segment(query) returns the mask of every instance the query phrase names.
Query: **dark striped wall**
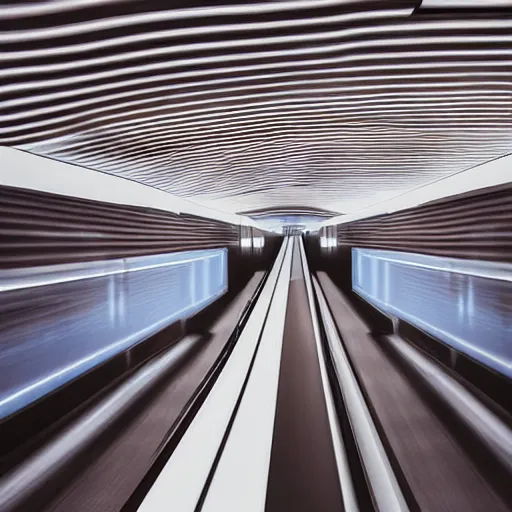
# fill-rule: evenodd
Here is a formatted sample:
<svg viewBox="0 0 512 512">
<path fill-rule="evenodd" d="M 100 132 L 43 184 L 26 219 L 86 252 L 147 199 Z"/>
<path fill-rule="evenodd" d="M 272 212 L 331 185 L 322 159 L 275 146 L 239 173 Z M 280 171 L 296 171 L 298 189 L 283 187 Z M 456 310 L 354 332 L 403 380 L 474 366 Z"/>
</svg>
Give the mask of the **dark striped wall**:
<svg viewBox="0 0 512 512">
<path fill-rule="evenodd" d="M 390 214 L 362 220 L 347 224 L 338 225 L 337 230 L 338 245 L 343 246 L 396 250 L 441 256 L 507 262 L 512 262 L 512 186 L 500 191 L 476 194 L 453 200 L 446 200 Z"/>
<path fill-rule="evenodd" d="M 178 251 L 225 247 L 239 253 L 240 226 L 189 215 L 179 215 L 161 211 L 130 206 L 117 205 L 7 187 L 0 187 L 0 268 L 7 268 L 97 260 L 154 254 Z M 266 232 L 269 249 L 274 237 Z M 260 236 L 265 235 L 252 227 L 248 230 Z M 262 257 L 267 251 L 259 251 L 258 258 Z"/>
</svg>

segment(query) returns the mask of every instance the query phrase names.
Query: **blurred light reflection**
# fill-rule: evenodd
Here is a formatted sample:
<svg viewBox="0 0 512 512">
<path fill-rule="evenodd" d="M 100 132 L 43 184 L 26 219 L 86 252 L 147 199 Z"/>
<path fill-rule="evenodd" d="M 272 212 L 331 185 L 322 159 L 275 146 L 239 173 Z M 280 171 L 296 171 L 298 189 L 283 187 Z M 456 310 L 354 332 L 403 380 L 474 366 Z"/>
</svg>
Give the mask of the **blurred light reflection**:
<svg viewBox="0 0 512 512">
<path fill-rule="evenodd" d="M 377 250 L 353 249 L 353 290 L 384 312 L 391 314 L 408 322 L 488 366 L 512 378 L 512 265 L 478 261 L 460 260 L 407 253 Z"/>
<path fill-rule="evenodd" d="M 132 346 L 177 320 L 191 315 L 208 305 L 227 290 L 227 250 L 217 249 L 133 258 L 108 262 L 102 275 L 87 276 L 87 264 L 81 264 L 84 279 L 66 280 L 66 264 L 52 270 L 54 284 L 49 284 L 48 268 L 30 269 L 31 282 L 40 286 L 26 286 L 0 292 L 0 312 L 2 316 L 0 327 L 0 419 L 15 412 L 118 353 Z M 16 282 L 15 271 L 0 272 L 0 291 L 3 281 Z M 34 278 L 39 273 L 47 276 L 43 279 Z M 91 266 L 98 267 L 98 262 L 92 262 Z"/>
</svg>

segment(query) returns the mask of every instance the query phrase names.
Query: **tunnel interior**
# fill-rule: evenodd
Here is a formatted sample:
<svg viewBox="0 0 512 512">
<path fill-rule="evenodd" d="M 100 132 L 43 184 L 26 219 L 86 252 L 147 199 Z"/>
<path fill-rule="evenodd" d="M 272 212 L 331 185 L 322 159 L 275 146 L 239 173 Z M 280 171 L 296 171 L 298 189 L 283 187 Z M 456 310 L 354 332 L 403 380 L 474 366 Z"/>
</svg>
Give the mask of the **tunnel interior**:
<svg viewBox="0 0 512 512">
<path fill-rule="evenodd" d="M 512 510 L 512 60 L 512 2 L 508 0 L 280 0 L 274 1 L 28 0 L 3 2 L 0 13 L 0 510 L 8 512 L 287 512 L 346 511 L 353 512 L 488 512 Z"/>
</svg>

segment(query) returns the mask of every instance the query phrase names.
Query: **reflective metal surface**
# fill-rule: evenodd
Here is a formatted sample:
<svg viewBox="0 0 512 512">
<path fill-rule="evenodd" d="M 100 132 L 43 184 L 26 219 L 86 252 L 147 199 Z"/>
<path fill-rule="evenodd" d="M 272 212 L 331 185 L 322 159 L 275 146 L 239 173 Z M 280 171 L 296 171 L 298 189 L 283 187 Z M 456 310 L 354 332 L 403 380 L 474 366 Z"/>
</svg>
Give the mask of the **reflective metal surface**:
<svg viewBox="0 0 512 512">
<path fill-rule="evenodd" d="M 512 265 L 449 259 L 423 255 L 388 251 L 353 249 L 353 290 L 382 310 L 405 320 L 462 352 L 512 378 Z"/>
<path fill-rule="evenodd" d="M 14 271 L 0 273 L 0 290 L 10 289 L 0 293 L 0 418 L 6 417 L 116 354 L 130 347 L 180 318 L 184 318 L 203 308 L 225 292 L 227 288 L 227 250 L 220 249 L 186 252 L 106 262 L 102 270 L 99 263 L 73 266 L 73 280 L 67 280 L 66 266 L 25 270 L 17 277 Z"/>
</svg>

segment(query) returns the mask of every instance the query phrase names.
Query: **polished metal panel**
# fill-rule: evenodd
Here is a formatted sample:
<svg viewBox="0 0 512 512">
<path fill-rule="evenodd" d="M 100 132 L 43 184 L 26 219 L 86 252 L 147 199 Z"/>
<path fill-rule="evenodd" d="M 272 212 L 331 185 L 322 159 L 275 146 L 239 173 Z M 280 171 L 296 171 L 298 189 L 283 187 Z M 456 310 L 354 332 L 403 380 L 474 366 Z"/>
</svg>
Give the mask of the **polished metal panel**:
<svg viewBox="0 0 512 512">
<path fill-rule="evenodd" d="M 190 316 L 222 295 L 227 290 L 227 249 L 214 249 L 108 261 L 100 273 L 101 263 L 85 264 L 63 265 L 59 268 L 19 269 L 20 279 L 15 279 L 16 270 L 0 272 L 0 296 L 0 311 L 2 318 L 0 329 L 0 418 L 8 416 L 111 357 L 127 349 L 177 320 Z M 71 267 L 73 280 L 66 280 L 66 271 Z"/>
<path fill-rule="evenodd" d="M 512 377 L 512 264 L 462 260 L 407 253 L 353 248 L 352 252 L 353 270 L 352 278 L 354 291 L 383 311 L 406 321 L 464 353 L 507 376 Z"/>
</svg>

